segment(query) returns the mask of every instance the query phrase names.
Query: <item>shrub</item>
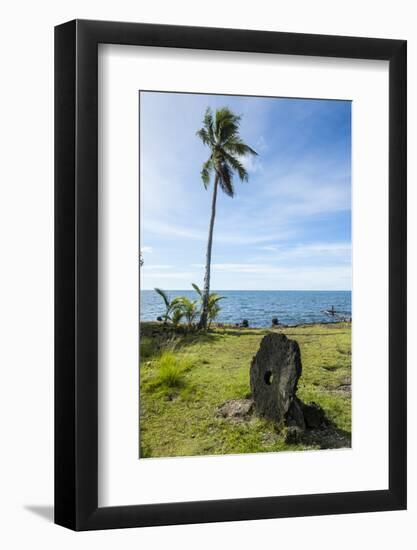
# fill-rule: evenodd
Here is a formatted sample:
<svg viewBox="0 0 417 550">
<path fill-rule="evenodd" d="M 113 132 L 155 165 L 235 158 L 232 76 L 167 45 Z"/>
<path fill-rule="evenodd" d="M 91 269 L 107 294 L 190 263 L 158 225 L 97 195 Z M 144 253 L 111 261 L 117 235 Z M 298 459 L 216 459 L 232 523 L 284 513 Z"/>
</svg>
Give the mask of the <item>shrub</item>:
<svg viewBox="0 0 417 550">
<path fill-rule="evenodd" d="M 197 328 L 196 321 L 197 317 L 201 312 L 203 300 L 203 293 L 197 284 L 191 283 L 198 296 L 198 300 L 192 300 L 185 296 L 179 296 L 175 297 L 171 300 L 166 292 L 158 287 L 153 290 L 162 298 L 165 308 L 165 312 L 162 316 L 158 316 L 157 320 L 165 324 L 171 323 L 177 329 L 179 328 L 182 320 L 185 319 L 188 330 Z M 215 293 L 211 293 L 208 298 L 207 311 L 208 328 L 210 328 L 211 323 L 216 319 L 219 314 L 221 309 L 219 303 L 220 299 L 221 300 L 226 298 Z"/>
<path fill-rule="evenodd" d="M 192 362 L 186 358 L 180 358 L 171 352 L 163 352 L 157 362 L 156 374 L 152 385 L 163 388 L 169 389 L 182 387 L 185 383 L 184 377 L 184 373 L 192 367 Z"/>
<path fill-rule="evenodd" d="M 191 329 L 198 314 L 198 306 L 197 301 L 191 300 L 184 296 L 178 298 L 177 306 L 175 307 L 179 308 L 186 320 L 188 328 Z"/>
</svg>

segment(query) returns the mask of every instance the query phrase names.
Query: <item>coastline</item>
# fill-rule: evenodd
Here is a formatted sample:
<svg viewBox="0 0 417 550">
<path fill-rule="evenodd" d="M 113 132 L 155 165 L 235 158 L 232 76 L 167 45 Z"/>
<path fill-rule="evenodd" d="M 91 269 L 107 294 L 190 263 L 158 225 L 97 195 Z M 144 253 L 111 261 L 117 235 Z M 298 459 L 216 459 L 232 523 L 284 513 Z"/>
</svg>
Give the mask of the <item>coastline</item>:
<svg viewBox="0 0 417 550">
<path fill-rule="evenodd" d="M 296 324 L 282 324 L 267 326 L 243 326 L 238 323 L 213 323 L 210 331 L 226 329 L 228 330 L 233 329 L 240 329 L 258 331 L 264 331 L 282 329 L 290 329 L 326 325 L 342 325 L 344 324 L 351 325 L 353 320 L 349 319 L 350 320 L 336 321 L 330 321 L 314 322 L 308 323 L 308 322 Z M 144 326 L 155 325 L 159 327 L 164 327 L 163 322 L 157 321 L 149 321 L 145 320 L 140 322 L 140 326 Z M 166 330 L 176 331 L 187 330 L 185 323 L 181 323 L 175 328 L 169 325 L 165 325 Z"/>
<path fill-rule="evenodd" d="M 220 310 L 215 321 L 224 324 L 230 325 L 247 320 L 250 326 L 260 328 L 268 328 L 274 318 L 278 320 L 279 324 L 286 326 L 292 326 L 304 324 L 320 323 L 351 318 L 351 291 L 293 291 L 239 290 L 225 291 L 215 291 L 216 294 L 223 297 L 220 303 Z M 153 321 L 164 313 L 164 304 L 160 296 L 153 290 L 141 290 L 139 307 L 141 320 L 147 322 Z M 184 296 L 192 301 L 200 299 L 196 291 L 190 290 L 167 290 L 166 294 L 170 300 L 180 296 Z M 330 314 L 333 310 L 337 314 L 333 319 Z"/>
</svg>

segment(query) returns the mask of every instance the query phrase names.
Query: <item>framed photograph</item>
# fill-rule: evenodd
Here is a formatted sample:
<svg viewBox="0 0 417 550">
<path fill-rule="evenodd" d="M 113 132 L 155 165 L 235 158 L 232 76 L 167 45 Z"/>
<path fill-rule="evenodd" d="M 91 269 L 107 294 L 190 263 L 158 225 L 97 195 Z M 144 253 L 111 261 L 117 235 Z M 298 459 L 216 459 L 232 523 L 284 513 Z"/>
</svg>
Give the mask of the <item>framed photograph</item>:
<svg viewBox="0 0 417 550">
<path fill-rule="evenodd" d="M 396 40 L 76 20 L 55 28 L 55 256 L 56 260 L 55 391 L 55 523 L 76 530 L 86 530 L 406 509 L 406 41 Z"/>
</svg>

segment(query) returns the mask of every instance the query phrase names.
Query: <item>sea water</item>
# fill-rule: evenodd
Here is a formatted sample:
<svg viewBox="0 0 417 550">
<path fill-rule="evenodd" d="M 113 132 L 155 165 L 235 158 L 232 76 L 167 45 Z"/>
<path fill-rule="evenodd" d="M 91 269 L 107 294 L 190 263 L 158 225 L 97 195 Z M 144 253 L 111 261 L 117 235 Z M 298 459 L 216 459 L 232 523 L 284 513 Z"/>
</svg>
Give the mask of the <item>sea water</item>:
<svg viewBox="0 0 417 550">
<path fill-rule="evenodd" d="M 338 318 L 325 313 L 333 308 L 335 312 L 344 317 L 351 317 L 351 291 L 276 291 L 212 290 L 225 298 L 218 303 L 222 308 L 215 322 L 234 324 L 246 319 L 251 327 L 269 327 L 273 318 L 278 318 L 279 322 L 286 325 L 295 325 L 308 323 L 327 322 L 336 320 Z M 165 308 L 162 298 L 153 290 L 142 290 L 140 296 L 140 320 L 145 321 L 155 321 L 157 317 L 163 315 Z M 198 299 L 197 294 L 191 290 L 172 290 L 166 292 L 171 299 L 176 296 L 186 296 L 192 299 Z"/>
</svg>

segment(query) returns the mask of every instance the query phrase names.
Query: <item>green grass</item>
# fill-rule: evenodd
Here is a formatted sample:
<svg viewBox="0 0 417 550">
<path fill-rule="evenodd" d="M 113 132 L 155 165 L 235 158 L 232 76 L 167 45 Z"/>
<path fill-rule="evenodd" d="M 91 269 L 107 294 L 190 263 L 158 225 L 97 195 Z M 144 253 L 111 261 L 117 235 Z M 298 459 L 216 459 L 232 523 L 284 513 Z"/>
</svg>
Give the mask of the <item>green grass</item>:
<svg viewBox="0 0 417 550">
<path fill-rule="evenodd" d="M 184 387 L 186 383 L 184 375 L 192 366 L 192 362 L 189 358 L 179 355 L 177 355 L 170 351 L 164 351 L 153 363 L 151 379 L 148 379 L 148 388 L 153 394 L 155 389 L 158 390 L 157 394 L 173 395 L 174 390 Z"/>
<path fill-rule="evenodd" d="M 288 337 L 297 340 L 301 349 L 303 372 L 299 382 L 298 396 L 306 403 L 314 401 L 322 407 L 333 428 L 324 434 L 319 433 L 297 445 L 290 445 L 285 442 L 285 430 L 279 430 L 272 422 L 253 416 L 247 420 L 236 423 L 217 415 L 218 407 L 228 400 L 250 397 L 249 367 L 263 337 L 269 329 L 216 329 L 206 334 L 188 333 L 181 328 L 177 331 L 152 323 L 141 323 L 141 335 L 140 396 L 141 400 L 140 429 L 141 457 L 181 456 L 283 451 L 334 447 L 338 437 L 348 441 L 351 428 L 351 394 L 348 389 L 351 382 L 351 325 L 346 323 L 315 325 L 281 329 Z"/>
<path fill-rule="evenodd" d="M 149 337 L 144 337 L 140 339 L 140 356 L 142 360 L 145 359 L 150 358 L 154 355 L 156 351 L 155 342 Z"/>
</svg>

